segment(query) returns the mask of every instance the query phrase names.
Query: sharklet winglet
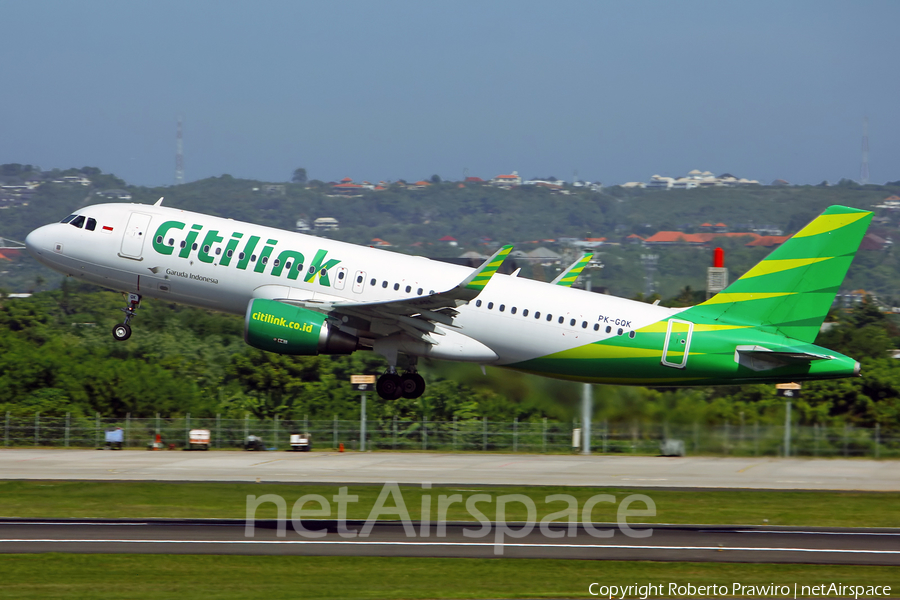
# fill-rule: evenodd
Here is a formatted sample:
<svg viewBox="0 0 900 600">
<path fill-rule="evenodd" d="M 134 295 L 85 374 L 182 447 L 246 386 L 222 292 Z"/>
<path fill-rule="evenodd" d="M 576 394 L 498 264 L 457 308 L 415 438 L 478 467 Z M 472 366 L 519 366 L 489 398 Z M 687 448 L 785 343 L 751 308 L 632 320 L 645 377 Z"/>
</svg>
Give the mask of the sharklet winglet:
<svg viewBox="0 0 900 600">
<path fill-rule="evenodd" d="M 591 253 L 585 253 L 574 263 L 560 273 L 551 283 L 552 284 L 567 287 L 571 287 L 575 282 L 581 273 L 587 265 L 593 256 Z"/>
</svg>

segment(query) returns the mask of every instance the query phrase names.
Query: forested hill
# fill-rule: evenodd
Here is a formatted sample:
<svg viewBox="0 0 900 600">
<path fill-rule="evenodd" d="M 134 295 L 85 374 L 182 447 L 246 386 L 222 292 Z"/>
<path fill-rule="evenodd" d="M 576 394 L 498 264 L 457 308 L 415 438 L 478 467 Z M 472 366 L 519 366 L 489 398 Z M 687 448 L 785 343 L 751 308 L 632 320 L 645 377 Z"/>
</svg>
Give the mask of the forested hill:
<svg viewBox="0 0 900 600">
<path fill-rule="evenodd" d="M 352 197 L 338 196 L 334 185 L 315 181 L 304 183 L 275 183 L 238 179 L 225 175 L 176 186 L 153 188 L 132 186 L 93 167 L 59 173 L 84 175 L 91 185 L 43 183 L 26 203 L 15 203 L 0 211 L 0 237 L 22 240 L 32 228 L 61 219 L 73 209 L 87 204 L 112 201 L 152 203 L 164 196 L 166 205 L 294 230 L 299 219 L 312 226 L 316 218 L 329 217 L 339 220 L 339 230 L 313 232 L 362 245 L 387 241 L 391 250 L 437 257 L 455 257 L 470 249 L 484 254 L 503 242 L 527 252 L 544 245 L 568 258 L 578 251 L 560 238 L 605 238 L 614 244 L 624 242 L 631 233 L 646 237 L 662 230 L 700 232 L 702 223 L 724 223 L 731 232 L 767 227 L 793 233 L 832 203 L 869 209 L 893 195 L 900 195 L 900 182 L 884 186 L 860 186 L 846 180 L 835 186 L 764 186 L 658 191 L 612 187 L 600 191 L 563 184 L 558 190 L 533 185 L 504 189 L 487 184 L 434 181 L 424 186 L 389 184 L 382 190 L 357 190 Z M 656 286 L 663 296 L 674 296 L 686 286 L 703 289 L 709 249 L 673 247 L 652 250 L 660 256 Z M 643 270 L 640 263 L 641 245 L 604 246 L 597 249 L 605 268 L 592 274 L 594 284 L 618 295 L 633 296 L 644 289 Z M 900 297 L 900 267 L 887 247 L 858 260 L 847 283 L 854 288 L 864 288 L 885 298 Z M 771 250 L 766 248 L 746 248 L 743 240 L 725 242 L 732 277 L 739 275 Z M 44 271 L 41 286 L 10 274 L 0 287 L 15 291 L 56 285 L 58 280 Z M 897 213 L 878 211 L 883 220 L 870 229 L 884 239 L 897 238 Z M 118 188 L 132 197 L 127 200 L 107 199 L 97 193 Z M 548 279 L 556 273 L 525 269 L 522 275 Z M 457 239 L 457 245 L 439 241 L 447 236 Z"/>
</svg>

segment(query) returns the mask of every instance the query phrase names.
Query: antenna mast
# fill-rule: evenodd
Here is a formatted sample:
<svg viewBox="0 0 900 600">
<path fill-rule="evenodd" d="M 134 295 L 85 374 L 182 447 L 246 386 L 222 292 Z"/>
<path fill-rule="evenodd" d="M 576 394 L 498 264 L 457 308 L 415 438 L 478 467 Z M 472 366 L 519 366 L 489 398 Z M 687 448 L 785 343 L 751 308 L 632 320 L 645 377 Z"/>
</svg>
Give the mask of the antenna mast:
<svg viewBox="0 0 900 600">
<path fill-rule="evenodd" d="M 179 115 L 177 123 L 176 144 L 175 182 L 176 186 L 184 183 L 183 145 L 182 132 L 182 119 Z"/>
</svg>

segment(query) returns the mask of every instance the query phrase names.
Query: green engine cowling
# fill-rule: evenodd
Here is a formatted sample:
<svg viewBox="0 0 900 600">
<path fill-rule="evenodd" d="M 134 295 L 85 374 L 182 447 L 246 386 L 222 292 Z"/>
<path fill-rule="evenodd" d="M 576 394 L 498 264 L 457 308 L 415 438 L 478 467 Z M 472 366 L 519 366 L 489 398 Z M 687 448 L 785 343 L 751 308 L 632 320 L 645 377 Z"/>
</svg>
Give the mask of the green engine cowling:
<svg viewBox="0 0 900 600">
<path fill-rule="evenodd" d="M 325 316 L 319 313 L 273 300 L 255 299 L 249 303 L 245 318 L 245 340 L 247 344 L 259 349 L 276 353 L 292 355 L 349 354 L 357 349 L 359 339 L 329 325 Z"/>
</svg>

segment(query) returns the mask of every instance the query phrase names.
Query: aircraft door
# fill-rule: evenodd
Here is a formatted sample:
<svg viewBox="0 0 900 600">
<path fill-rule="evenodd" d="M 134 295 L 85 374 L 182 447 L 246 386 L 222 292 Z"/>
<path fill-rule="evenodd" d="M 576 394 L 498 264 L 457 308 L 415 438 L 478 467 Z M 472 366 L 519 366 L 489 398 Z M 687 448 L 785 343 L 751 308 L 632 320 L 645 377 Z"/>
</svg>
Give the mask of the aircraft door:
<svg viewBox="0 0 900 600">
<path fill-rule="evenodd" d="M 334 283 L 333 284 L 333 288 L 336 290 L 343 290 L 346 284 L 348 276 L 348 272 L 347 268 L 343 267 L 338 267 L 336 270 Z"/>
<path fill-rule="evenodd" d="M 144 240 L 147 236 L 147 231 L 152 217 L 148 214 L 133 212 L 130 217 L 124 233 L 120 252 L 118 256 L 138 260 L 142 260 L 141 256 Z"/>
<path fill-rule="evenodd" d="M 693 327 L 693 323 L 676 319 L 670 319 L 668 323 L 661 361 L 663 365 L 675 368 L 681 369 L 685 368 L 688 360 Z"/>
<path fill-rule="evenodd" d="M 353 292 L 358 293 L 362 293 L 364 289 L 365 285 L 366 273 L 365 271 L 357 271 L 354 277 L 353 288 Z"/>
</svg>

